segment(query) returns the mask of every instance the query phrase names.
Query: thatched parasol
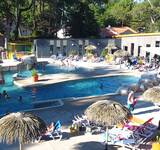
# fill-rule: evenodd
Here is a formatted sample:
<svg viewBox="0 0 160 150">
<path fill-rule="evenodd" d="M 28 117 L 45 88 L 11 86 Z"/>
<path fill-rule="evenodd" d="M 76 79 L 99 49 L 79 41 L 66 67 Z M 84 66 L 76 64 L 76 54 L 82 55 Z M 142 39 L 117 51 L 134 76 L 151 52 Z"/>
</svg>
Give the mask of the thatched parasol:
<svg viewBox="0 0 160 150">
<path fill-rule="evenodd" d="M 123 50 L 118 50 L 114 52 L 114 56 L 119 57 L 124 57 L 129 56 L 129 53 L 127 51 Z"/>
<path fill-rule="evenodd" d="M 27 143 L 33 141 L 39 137 L 46 129 L 46 126 L 43 120 L 38 117 L 33 115 L 29 113 L 24 113 L 18 112 L 16 113 L 12 113 L 5 116 L 0 119 L 0 140 L 4 142 L 5 141 L 9 144 L 15 142 L 15 141 L 19 141 L 19 149 L 22 150 L 22 145 L 23 143 Z"/>
<path fill-rule="evenodd" d="M 107 45 L 104 49 L 105 51 L 106 49 L 108 53 L 111 53 L 112 49 L 113 50 L 119 49 L 115 46 L 113 45 Z"/>
<path fill-rule="evenodd" d="M 152 102 L 159 103 L 160 101 L 160 87 L 156 86 L 151 88 L 150 88 L 144 92 L 142 96 L 144 100 L 151 101 Z"/>
<path fill-rule="evenodd" d="M 93 45 L 88 45 L 83 49 L 88 50 L 95 50 L 97 47 Z"/>
<path fill-rule="evenodd" d="M 104 49 L 112 50 L 113 49 L 119 49 L 117 47 L 113 45 L 108 45 L 110 46 L 106 46 Z"/>
<path fill-rule="evenodd" d="M 107 126 L 112 126 L 120 123 L 124 123 L 124 122 L 129 119 L 127 118 L 132 116 L 129 110 L 124 106 L 119 103 L 118 103 L 114 101 L 106 100 L 101 100 L 103 101 L 99 101 L 93 104 L 86 109 L 85 114 L 90 121 L 93 121 L 97 123 L 97 124 L 101 124 Z"/>
<path fill-rule="evenodd" d="M 93 104 L 86 109 L 85 114 L 89 120 L 101 125 L 103 125 L 107 127 L 107 139 L 108 137 L 108 126 L 111 126 L 116 125 L 120 123 L 123 123 L 131 117 L 132 115 L 128 109 L 124 106 L 119 103 L 118 103 L 114 101 L 106 100 L 101 100 L 103 101 L 99 101 Z M 106 145 L 106 150 L 107 148 L 107 143 Z M 108 142 L 108 139 L 105 141 Z"/>
</svg>

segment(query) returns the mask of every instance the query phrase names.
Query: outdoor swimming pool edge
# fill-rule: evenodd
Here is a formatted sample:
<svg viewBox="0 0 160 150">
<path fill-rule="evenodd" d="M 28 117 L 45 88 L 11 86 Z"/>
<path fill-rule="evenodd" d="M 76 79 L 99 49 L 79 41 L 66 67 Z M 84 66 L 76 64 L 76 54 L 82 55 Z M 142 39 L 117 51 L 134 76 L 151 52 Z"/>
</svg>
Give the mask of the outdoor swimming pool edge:
<svg viewBox="0 0 160 150">
<path fill-rule="evenodd" d="M 51 106 L 38 108 L 26 109 L 19 112 L 29 112 L 42 110 L 54 108 L 61 107 L 64 105 L 64 102 L 62 102 L 67 100 L 68 102 L 71 101 L 69 102 L 83 100 L 96 99 L 97 97 L 97 100 L 102 97 L 105 98 L 103 97 L 108 97 L 109 99 L 109 96 L 118 95 L 117 93 L 108 93 L 110 94 L 106 94 L 95 96 L 90 96 L 75 98 L 72 97 L 68 98 L 64 98 L 60 99 L 48 100 L 51 102 L 58 101 L 62 104 L 59 106 L 52 106 L 54 105 Z M 40 101 L 36 103 L 40 103 L 43 102 L 41 103 L 45 102 L 44 103 L 48 101 Z M 6 114 L 1 114 L 0 116 L 4 116 Z"/>
<path fill-rule="evenodd" d="M 77 101 L 82 100 L 97 99 L 102 100 L 102 97 L 107 97 L 115 95 L 119 95 L 116 93 L 107 93 L 109 94 L 105 94 L 93 96 L 79 97 L 71 97 L 65 98 L 55 99 L 51 100 L 51 99 L 47 101 L 48 100 L 44 101 L 43 100 L 35 103 L 39 104 L 37 103 L 39 103 L 43 104 L 44 102 L 44 104 L 48 102 L 48 101 L 52 102 L 57 101 L 61 101 L 62 103 L 61 103 L 62 105 L 58 106 L 53 105 L 49 106 L 45 106 L 37 108 L 33 108 L 24 110 L 21 111 L 29 112 L 31 111 L 42 110 L 52 108 L 59 107 L 63 106 L 64 103 L 62 102 L 65 101 Z M 52 84 L 54 84 L 68 81 L 72 81 L 84 79 L 90 79 L 104 77 L 120 76 L 135 76 L 135 74 L 131 73 L 130 73 L 126 72 L 128 73 L 112 74 L 110 72 L 110 74 L 91 77 L 76 78 L 63 81 L 58 81 L 54 83 L 49 83 Z M 36 84 L 38 85 L 33 84 L 32 86 L 31 84 L 31 87 L 34 86 L 44 86 L 45 84 L 43 85 L 42 84 L 40 85 Z M 50 85 L 48 84 L 46 84 L 46 85 Z"/>
<path fill-rule="evenodd" d="M 45 81 L 35 82 L 30 82 L 30 85 L 29 82 L 27 82 L 27 80 L 30 81 L 31 81 L 31 78 L 27 78 L 26 80 L 21 80 L 23 82 L 23 81 L 26 82 L 28 83 L 26 85 L 24 82 L 24 84 L 20 82 L 18 81 L 20 80 L 15 80 L 13 83 L 17 86 L 20 87 L 31 87 L 42 86 L 49 85 L 53 84 L 60 83 L 68 81 L 72 81 L 84 79 L 91 79 L 103 77 L 119 76 L 123 75 L 126 76 L 135 76 L 140 77 L 141 74 L 135 74 L 135 72 L 121 72 L 123 73 L 108 74 L 95 76 L 89 77 L 79 77 L 71 76 L 71 78 L 67 77 L 66 78 L 62 77 L 64 78 L 58 78 L 57 80 L 53 79 L 55 80 L 49 79 L 53 81 L 47 82 L 47 84 Z"/>
</svg>

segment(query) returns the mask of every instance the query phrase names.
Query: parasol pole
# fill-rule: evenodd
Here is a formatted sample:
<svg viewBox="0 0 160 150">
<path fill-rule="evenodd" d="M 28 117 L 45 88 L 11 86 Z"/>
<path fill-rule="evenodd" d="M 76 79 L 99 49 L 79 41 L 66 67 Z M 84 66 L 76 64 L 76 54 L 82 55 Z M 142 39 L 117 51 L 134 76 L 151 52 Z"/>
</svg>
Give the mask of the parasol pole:
<svg viewBox="0 0 160 150">
<path fill-rule="evenodd" d="M 106 135 L 107 135 L 106 139 L 105 150 L 108 150 L 108 137 L 109 133 L 108 126 L 106 128 Z"/>
<path fill-rule="evenodd" d="M 19 150 L 22 150 L 22 144 L 23 143 L 19 142 Z"/>
</svg>

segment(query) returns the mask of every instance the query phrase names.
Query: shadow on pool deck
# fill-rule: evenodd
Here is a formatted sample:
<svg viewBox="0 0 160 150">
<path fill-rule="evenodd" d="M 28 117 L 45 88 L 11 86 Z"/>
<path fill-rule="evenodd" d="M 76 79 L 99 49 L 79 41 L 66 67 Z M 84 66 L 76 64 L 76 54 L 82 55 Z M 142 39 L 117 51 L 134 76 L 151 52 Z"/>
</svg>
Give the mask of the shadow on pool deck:
<svg viewBox="0 0 160 150">
<path fill-rule="evenodd" d="M 95 149 L 96 150 L 98 146 L 98 150 L 103 150 L 104 149 L 104 145 L 103 145 L 97 141 L 93 141 L 90 138 L 91 141 L 85 141 L 85 134 L 83 138 L 82 137 L 83 135 L 74 138 L 69 136 L 69 132 L 65 132 L 66 129 L 72 124 L 72 120 L 74 116 L 74 115 L 79 114 L 79 115 L 83 114 L 84 110 L 90 105 L 100 99 L 93 98 L 92 100 L 90 97 L 90 99 L 74 101 L 64 101 L 64 105 L 60 107 L 44 109 L 45 110 L 36 110 L 31 112 L 39 116 L 43 119 L 44 119 L 47 124 L 51 123 L 52 121 L 54 122 L 58 120 L 60 120 L 62 124 L 64 132 L 64 136 L 62 140 L 56 145 L 52 142 L 54 141 L 48 141 L 49 143 L 46 142 L 42 144 L 42 146 L 47 147 L 53 146 L 57 150 L 61 150 L 62 147 L 68 144 L 70 144 L 70 149 L 65 149 L 68 150 L 88 150 L 87 147 L 92 147 L 88 149 L 90 149 L 94 150 L 94 147 Z M 1 149 L 4 150 L 18 150 L 15 148 L 19 145 L 15 144 L 11 146 L 10 145 L 0 144 Z M 112 98 L 110 99 L 114 99 L 118 101 L 124 101 L 121 103 L 125 103 L 126 101 L 127 96 L 121 96 L 115 95 L 110 97 Z M 147 102 L 142 101 L 137 104 L 137 109 L 142 108 L 141 104 L 145 103 L 147 107 L 151 106 L 151 104 Z M 31 144 L 24 149 L 26 150 L 32 149 L 34 148 L 34 144 Z M 117 149 L 122 150 L 122 148 L 112 147 L 110 145 L 110 149 L 108 150 L 115 150 Z M 71 143 L 74 139 L 78 141 L 74 144 Z M 39 149 L 41 146 L 40 144 L 38 147 L 33 150 L 35 150 Z M 83 141 L 79 141 L 79 137 Z M 96 146 L 92 146 L 95 144 Z M 105 99 L 105 97 L 102 98 Z M 151 110 L 154 111 L 154 109 Z M 31 149 L 30 147 L 31 145 Z"/>
<path fill-rule="evenodd" d="M 59 120 L 61 121 L 64 128 L 66 128 L 72 124 L 72 120 L 76 114 L 81 115 L 82 115 L 87 107 L 93 103 L 99 100 L 107 99 L 111 99 L 121 103 L 121 104 L 126 105 L 127 97 L 127 96 L 114 95 L 112 96 L 108 96 L 100 98 L 91 98 L 83 100 L 64 101 L 64 105 L 60 107 L 54 108 L 50 108 L 42 110 L 32 111 L 35 114 L 41 117 L 48 123 L 52 122 L 50 121 L 55 121 Z M 158 111 L 158 107 L 157 110 L 152 103 L 143 101 L 138 101 L 136 105 L 134 114 L 137 115 L 145 113 L 153 112 Z M 140 110 L 142 111 L 135 111 L 137 110 L 141 109 Z M 144 109 L 142 108 L 147 107 Z M 149 108 L 151 109 L 146 109 Z M 144 110 L 141 110 L 142 109 Z"/>
<path fill-rule="evenodd" d="M 91 150 L 104 150 L 104 145 L 98 142 L 92 141 L 88 141 L 90 142 L 81 142 L 73 146 L 73 149 L 78 150 L 88 150 L 88 148 Z M 112 150 L 114 150 L 113 148 Z"/>
</svg>

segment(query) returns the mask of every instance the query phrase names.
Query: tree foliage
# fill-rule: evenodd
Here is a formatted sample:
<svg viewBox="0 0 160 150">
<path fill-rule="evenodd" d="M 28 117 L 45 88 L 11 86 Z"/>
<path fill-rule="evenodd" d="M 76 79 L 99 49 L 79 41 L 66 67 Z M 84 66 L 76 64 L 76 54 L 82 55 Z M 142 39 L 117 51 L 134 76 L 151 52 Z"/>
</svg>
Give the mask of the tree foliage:
<svg viewBox="0 0 160 150">
<path fill-rule="evenodd" d="M 75 38 L 98 37 L 100 29 L 104 27 L 109 25 L 114 26 L 129 26 L 134 29 L 140 32 L 156 32 L 160 30 L 160 0 L 145 0 L 139 3 L 134 0 L 71 0 L 6 0 L 0 2 L 0 32 L 5 34 L 8 37 L 12 39 L 18 39 L 19 33 L 19 29 L 22 27 L 32 31 L 32 36 L 45 37 L 57 37 L 57 31 L 62 28 L 66 28 L 66 34 L 71 36 Z"/>
</svg>

